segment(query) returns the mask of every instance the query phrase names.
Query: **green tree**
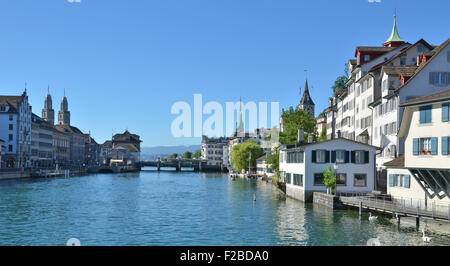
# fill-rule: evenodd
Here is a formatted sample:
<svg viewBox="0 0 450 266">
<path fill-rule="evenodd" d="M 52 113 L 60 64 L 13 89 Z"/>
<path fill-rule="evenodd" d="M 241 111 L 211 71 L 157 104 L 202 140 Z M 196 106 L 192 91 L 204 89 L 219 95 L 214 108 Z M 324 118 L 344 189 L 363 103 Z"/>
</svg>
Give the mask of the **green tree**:
<svg viewBox="0 0 450 266">
<path fill-rule="evenodd" d="M 321 133 L 319 137 L 319 141 L 325 141 L 327 138 L 327 128 L 326 127 L 322 128 L 322 129 Z"/>
<path fill-rule="evenodd" d="M 178 156 L 178 154 L 176 153 L 173 154 L 168 157 L 169 160 L 174 159 L 176 159 Z"/>
<path fill-rule="evenodd" d="M 345 74 L 336 78 L 336 79 L 333 86 L 331 88 L 333 89 L 333 93 L 336 93 L 336 91 L 346 89 L 347 87 L 346 82 L 347 84 L 348 78 L 348 74 L 347 65 L 345 64 L 344 72 Z"/>
<path fill-rule="evenodd" d="M 184 159 L 191 159 L 193 154 L 191 154 L 193 153 L 188 151 L 184 153 L 182 157 Z"/>
<path fill-rule="evenodd" d="M 305 132 L 303 141 L 307 141 L 308 134 L 313 134 L 315 139 L 317 138 L 316 134 L 316 120 L 308 115 L 309 114 L 301 110 L 290 107 L 290 109 L 283 112 L 282 115 L 283 123 L 283 127 L 284 131 L 280 133 L 280 143 L 285 144 L 290 144 L 298 142 L 298 130 L 301 126 Z"/>
<path fill-rule="evenodd" d="M 195 159 L 199 159 L 201 156 L 201 150 L 197 150 L 193 155 L 192 157 Z"/>
<path fill-rule="evenodd" d="M 267 164 L 269 164 L 271 169 L 275 172 L 278 172 L 279 170 L 279 154 L 280 154 L 278 149 L 277 148 L 276 152 L 272 152 L 268 157 L 267 162 Z"/>
<path fill-rule="evenodd" d="M 323 172 L 324 181 L 323 181 L 325 186 L 333 191 L 334 191 L 336 184 L 336 175 L 333 171 L 331 167 L 329 166 L 326 171 L 325 169 Z"/>
<path fill-rule="evenodd" d="M 263 149 L 255 142 L 251 141 L 246 141 L 246 142 L 233 146 L 230 156 L 231 155 L 232 160 L 231 161 L 232 166 L 235 170 L 239 172 L 243 170 L 248 168 L 249 166 L 250 152 L 251 154 L 250 167 L 256 167 L 256 159 L 262 156 L 264 153 Z"/>
</svg>

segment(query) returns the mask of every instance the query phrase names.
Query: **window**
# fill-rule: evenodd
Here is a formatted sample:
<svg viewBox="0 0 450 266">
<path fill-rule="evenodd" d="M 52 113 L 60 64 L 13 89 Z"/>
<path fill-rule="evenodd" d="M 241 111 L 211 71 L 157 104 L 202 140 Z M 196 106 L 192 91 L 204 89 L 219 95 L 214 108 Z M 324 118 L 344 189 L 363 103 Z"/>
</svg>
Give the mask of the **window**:
<svg viewBox="0 0 450 266">
<path fill-rule="evenodd" d="M 420 124 L 424 124 L 431 123 L 432 121 L 432 106 L 430 105 L 431 106 L 426 106 L 420 107 L 420 115 L 419 122 Z"/>
<path fill-rule="evenodd" d="M 336 184 L 339 186 L 346 186 L 346 174 L 344 173 L 338 173 L 336 176 Z"/>
<path fill-rule="evenodd" d="M 441 152 L 442 150 L 442 155 L 449 155 L 450 153 L 450 137 L 447 136 L 443 136 L 445 137 L 442 137 L 442 141 L 441 146 L 442 148 Z"/>
<path fill-rule="evenodd" d="M 11 115 L 9 115 L 9 120 L 12 121 L 13 120 L 13 116 Z"/>
<path fill-rule="evenodd" d="M 319 163 L 326 163 L 326 157 L 327 151 L 323 150 L 317 150 L 316 153 L 316 161 L 314 162 Z"/>
<path fill-rule="evenodd" d="M 430 154 L 431 152 L 431 138 L 421 138 L 419 144 L 420 142 L 420 150 L 422 155 Z"/>
<path fill-rule="evenodd" d="M 346 161 L 346 151 L 341 150 L 337 150 L 339 151 L 336 151 L 336 163 L 345 163 Z"/>
<path fill-rule="evenodd" d="M 364 62 L 366 62 L 370 61 L 370 55 L 364 55 Z"/>
<path fill-rule="evenodd" d="M 324 184 L 324 178 L 322 173 L 318 173 L 314 174 L 314 185 L 319 186 L 323 186 Z"/>
<path fill-rule="evenodd" d="M 429 75 L 429 82 L 431 85 L 440 86 L 445 86 L 450 84 L 450 72 L 430 72 Z"/>
<path fill-rule="evenodd" d="M 368 152 L 362 151 L 354 151 L 353 154 L 354 154 L 354 158 L 353 162 L 356 164 L 363 164 L 368 163 Z"/>
<path fill-rule="evenodd" d="M 13 146 L 12 145 L 8 145 L 8 151 L 11 152 L 13 151 Z"/>
<path fill-rule="evenodd" d="M 392 187 L 399 187 L 410 188 L 410 175 L 392 174 L 390 174 L 389 177 L 389 186 Z"/>
<path fill-rule="evenodd" d="M 413 141 L 413 155 L 437 155 L 438 151 L 438 138 L 434 137 L 429 137 L 425 138 L 414 138 Z"/>
<path fill-rule="evenodd" d="M 303 175 L 299 174 L 294 174 L 293 177 L 294 181 L 293 179 L 293 184 L 297 186 L 303 186 Z"/>
<path fill-rule="evenodd" d="M 13 124 L 9 124 L 9 130 L 13 130 Z"/>
<path fill-rule="evenodd" d="M 405 66 L 406 64 L 406 58 L 400 58 L 400 64 L 401 66 Z"/>
<path fill-rule="evenodd" d="M 291 184 L 291 174 L 289 173 L 284 174 L 286 175 L 286 182 L 287 184 Z"/>
<path fill-rule="evenodd" d="M 446 103 L 442 104 L 442 122 L 449 122 L 449 109 L 450 103 Z"/>
<path fill-rule="evenodd" d="M 357 187 L 366 187 L 367 185 L 367 178 L 366 174 L 355 174 L 354 177 L 354 186 Z"/>
<path fill-rule="evenodd" d="M 287 152 L 287 163 L 303 163 L 304 153 L 301 151 L 297 151 L 293 152 Z"/>
<path fill-rule="evenodd" d="M 9 134 L 9 141 L 13 141 L 13 134 Z"/>
</svg>

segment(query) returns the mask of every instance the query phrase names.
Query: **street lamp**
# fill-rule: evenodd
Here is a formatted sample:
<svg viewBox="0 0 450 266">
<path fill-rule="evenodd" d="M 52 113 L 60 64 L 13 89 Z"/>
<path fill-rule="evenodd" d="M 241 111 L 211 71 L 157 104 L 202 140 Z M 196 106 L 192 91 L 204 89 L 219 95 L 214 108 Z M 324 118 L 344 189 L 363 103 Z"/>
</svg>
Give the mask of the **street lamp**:
<svg viewBox="0 0 450 266">
<path fill-rule="evenodd" d="M 337 197 L 337 176 L 338 168 L 338 164 L 335 162 L 333 166 L 333 167 L 335 171 L 335 194 Z"/>
</svg>

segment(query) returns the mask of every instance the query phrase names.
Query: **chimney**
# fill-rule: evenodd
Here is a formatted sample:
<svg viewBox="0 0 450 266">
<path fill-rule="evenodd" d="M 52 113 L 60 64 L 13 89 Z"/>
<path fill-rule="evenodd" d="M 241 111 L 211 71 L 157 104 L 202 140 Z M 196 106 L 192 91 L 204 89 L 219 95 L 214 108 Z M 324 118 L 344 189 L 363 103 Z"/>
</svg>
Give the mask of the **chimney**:
<svg viewBox="0 0 450 266">
<path fill-rule="evenodd" d="M 298 143 L 300 144 L 304 142 L 304 132 L 303 128 L 300 127 L 298 130 Z"/>
<path fill-rule="evenodd" d="M 308 143 L 313 143 L 313 134 L 311 133 L 309 134 L 308 135 Z"/>
<path fill-rule="evenodd" d="M 337 132 L 337 138 L 341 138 L 341 132 L 339 129 Z"/>
</svg>

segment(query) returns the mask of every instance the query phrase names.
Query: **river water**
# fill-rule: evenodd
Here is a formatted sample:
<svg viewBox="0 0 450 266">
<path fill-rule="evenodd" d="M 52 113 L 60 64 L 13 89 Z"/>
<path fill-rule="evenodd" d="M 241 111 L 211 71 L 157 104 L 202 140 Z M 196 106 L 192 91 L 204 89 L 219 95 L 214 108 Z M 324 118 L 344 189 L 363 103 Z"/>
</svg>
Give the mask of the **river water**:
<svg viewBox="0 0 450 266">
<path fill-rule="evenodd" d="M 273 245 L 365 245 L 369 239 L 377 238 L 382 245 L 423 245 L 421 234 L 411 229 L 398 229 L 396 225 L 380 223 L 370 223 L 365 214 L 360 221 L 357 211 L 334 211 L 311 204 L 307 204 L 285 197 L 269 183 L 239 179 L 232 181 L 226 175 L 214 174 L 160 172 L 146 170 L 139 173 L 119 174 L 99 174 L 80 177 L 5 181 L 0 182 L 0 245 L 66 245 L 67 239 L 78 238 L 82 245 Z M 430 235 L 433 239 L 431 245 L 450 245 L 450 236 Z M 252 200 L 256 192 L 256 203 Z"/>
</svg>

